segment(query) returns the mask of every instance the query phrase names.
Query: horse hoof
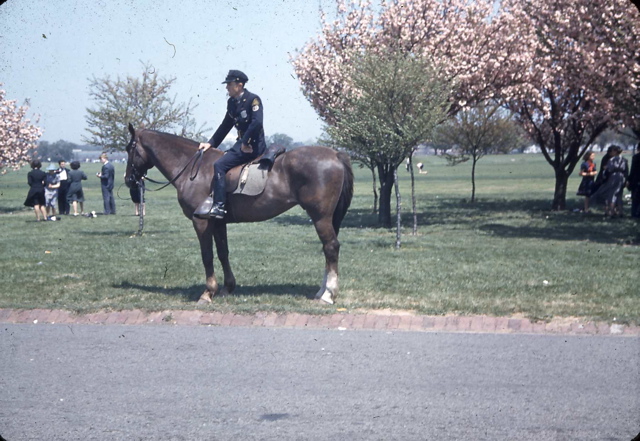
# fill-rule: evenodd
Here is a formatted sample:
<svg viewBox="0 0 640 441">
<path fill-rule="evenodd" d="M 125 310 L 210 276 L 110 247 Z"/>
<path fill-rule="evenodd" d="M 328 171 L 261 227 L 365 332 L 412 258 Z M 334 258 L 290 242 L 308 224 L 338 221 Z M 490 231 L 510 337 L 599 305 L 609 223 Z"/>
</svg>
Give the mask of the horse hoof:
<svg viewBox="0 0 640 441">
<path fill-rule="evenodd" d="M 204 305 L 212 303 L 212 299 L 210 294 L 209 291 L 205 291 L 200 297 L 197 303 L 199 305 Z"/>
<path fill-rule="evenodd" d="M 330 291 L 325 291 L 321 297 L 318 299 L 322 302 L 332 305 L 334 304 Z"/>
</svg>

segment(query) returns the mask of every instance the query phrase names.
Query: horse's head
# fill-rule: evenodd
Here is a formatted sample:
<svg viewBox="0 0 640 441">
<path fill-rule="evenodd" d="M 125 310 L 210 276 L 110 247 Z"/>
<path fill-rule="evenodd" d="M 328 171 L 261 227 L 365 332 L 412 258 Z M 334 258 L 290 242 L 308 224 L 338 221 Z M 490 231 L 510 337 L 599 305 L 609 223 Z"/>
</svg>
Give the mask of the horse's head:
<svg viewBox="0 0 640 441">
<path fill-rule="evenodd" d="M 131 123 L 129 123 L 128 128 L 132 138 L 126 148 L 126 150 L 128 157 L 125 175 L 125 184 L 129 187 L 133 184 L 140 181 L 144 177 L 146 173 L 153 165 L 149 163 L 147 154 L 142 146 L 139 138 L 136 134 L 135 130 Z"/>
</svg>

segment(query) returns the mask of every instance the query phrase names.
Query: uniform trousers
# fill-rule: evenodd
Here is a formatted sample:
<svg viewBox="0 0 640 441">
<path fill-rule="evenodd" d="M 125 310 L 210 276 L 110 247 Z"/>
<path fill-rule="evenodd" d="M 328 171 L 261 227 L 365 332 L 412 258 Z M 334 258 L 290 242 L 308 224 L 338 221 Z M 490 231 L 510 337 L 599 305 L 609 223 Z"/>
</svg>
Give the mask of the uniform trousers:
<svg viewBox="0 0 640 441">
<path fill-rule="evenodd" d="M 105 186 L 101 186 L 104 206 L 104 214 L 111 214 L 116 215 L 115 199 L 113 194 L 113 190 Z"/>
<path fill-rule="evenodd" d="M 245 153 L 241 151 L 242 142 L 240 140 L 219 159 L 214 164 L 214 178 L 212 184 L 212 188 L 214 203 L 219 204 L 224 204 L 226 201 L 226 185 L 225 176 L 228 171 L 234 167 L 250 162 L 260 155 L 255 147 L 252 153 Z"/>
</svg>

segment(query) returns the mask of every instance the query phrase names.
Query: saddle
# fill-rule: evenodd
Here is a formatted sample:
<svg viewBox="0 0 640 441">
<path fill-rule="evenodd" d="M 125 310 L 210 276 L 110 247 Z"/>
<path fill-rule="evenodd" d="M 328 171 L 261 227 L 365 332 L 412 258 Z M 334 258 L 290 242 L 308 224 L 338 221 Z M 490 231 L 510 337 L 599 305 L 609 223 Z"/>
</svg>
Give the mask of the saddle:
<svg viewBox="0 0 640 441">
<path fill-rule="evenodd" d="M 225 177 L 226 183 L 226 193 L 242 194 L 252 196 L 261 194 L 265 187 L 269 172 L 273 166 L 275 159 L 286 151 L 286 148 L 279 145 L 273 144 L 266 149 L 265 153 L 249 163 L 237 166 L 228 171 Z"/>
</svg>

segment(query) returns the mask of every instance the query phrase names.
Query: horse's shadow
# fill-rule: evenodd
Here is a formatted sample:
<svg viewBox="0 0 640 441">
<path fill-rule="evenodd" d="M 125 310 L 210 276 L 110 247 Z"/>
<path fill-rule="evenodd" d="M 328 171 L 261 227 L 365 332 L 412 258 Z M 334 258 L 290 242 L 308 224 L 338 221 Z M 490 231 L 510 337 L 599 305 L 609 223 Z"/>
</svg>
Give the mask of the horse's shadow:
<svg viewBox="0 0 640 441">
<path fill-rule="evenodd" d="M 104 230 L 96 231 L 78 231 L 77 234 L 79 235 L 92 237 L 111 236 L 119 236 L 128 237 L 137 233 L 133 229 L 125 230 L 108 230 Z M 151 235 L 175 234 L 179 230 L 148 230 L 145 229 L 142 234 Z"/>
<path fill-rule="evenodd" d="M 241 296 L 256 297 L 268 295 L 283 296 L 302 297 L 313 300 L 319 287 L 314 285 L 298 284 L 259 284 L 257 285 L 247 285 L 237 286 L 234 292 L 228 296 Z M 188 287 L 176 287 L 168 288 L 164 286 L 156 285 L 144 285 L 124 281 L 118 284 L 113 284 L 111 288 L 118 289 L 129 290 L 133 289 L 151 293 L 159 293 L 171 298 L 180 298 L 190 301 L 197 301 L 200 297 L 204 289 L 204 284 L 192 285 Z"/>
</svg>

